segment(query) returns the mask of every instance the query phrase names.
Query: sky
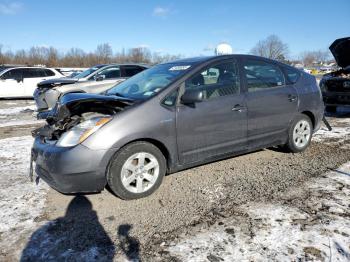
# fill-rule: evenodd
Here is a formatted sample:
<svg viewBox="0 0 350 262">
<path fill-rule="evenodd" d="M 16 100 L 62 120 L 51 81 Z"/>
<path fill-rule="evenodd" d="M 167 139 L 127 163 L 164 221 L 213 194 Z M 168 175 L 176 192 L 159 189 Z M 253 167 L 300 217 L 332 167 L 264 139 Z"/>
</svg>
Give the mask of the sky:
<svg viewBox="0 0 350 262">
<path fill-rule="evenodd" d="M 341 37 L 350 36 L 350 0 L 320 0 L 316 1 L 286 0 L 248 0 L 226 1 L 222 0 L 200 1 L 179 0 L 167 1 L 124 1 L 102 0 L 97 1 L 87 0 L 58 0 L 54 1 L 32 0 L 0 0 L 0 23 L 2 27 L 0 41 L 4 51 L 10 50 L 27 49 L 33 46 L 54 46 L 63 53 L 73 47 L 81 48 L 86 51 L 94 51 L 97 45 L 103 43 L 109 43 L 115 52 L 135 47 L 147 47 L 152 51 L 161 53 L 178 54 L 185 56 L 212 55 L 216 45 L 222 42 L 228 42 L 233 48 L 235 53 L 248 53 L 257 42 L 272 34 L 279 36 L 281 40 L 289 45 L 290 53 L 289 58 L 297 58 L 301 52 L 309 50 L 327 50 L 329 45 L 336 39 Z"/>
</svg>

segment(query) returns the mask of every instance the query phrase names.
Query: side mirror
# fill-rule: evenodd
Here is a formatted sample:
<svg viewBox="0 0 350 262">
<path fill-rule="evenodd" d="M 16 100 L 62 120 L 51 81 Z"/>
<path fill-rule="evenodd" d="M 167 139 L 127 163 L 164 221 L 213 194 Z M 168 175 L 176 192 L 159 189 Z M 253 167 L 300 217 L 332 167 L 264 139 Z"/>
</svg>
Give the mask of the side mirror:
<svg viewBox="0 0 350 262">
<path fill-rule="evenodd" d="M 103 81 L 105 79 L 105 75 L 98 75 L 95 77 L 95 81 Z"/>
<path fill-rule="evenodd" d="M 184 104 L 192 104 L 200 102 L 202 102 L 204 98 L 203 91 L 199 90 L 188 90 L 182 95 L 181 100 L 181 102 Z"/>
</svg>

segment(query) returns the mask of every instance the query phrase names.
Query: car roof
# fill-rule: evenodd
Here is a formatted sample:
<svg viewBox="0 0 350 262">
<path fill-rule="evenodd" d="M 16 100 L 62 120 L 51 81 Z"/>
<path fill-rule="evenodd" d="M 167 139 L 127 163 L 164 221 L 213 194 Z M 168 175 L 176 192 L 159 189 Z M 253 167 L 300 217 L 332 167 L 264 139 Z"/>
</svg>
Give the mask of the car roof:
<svg viewBox="0 0 350 262">
<path fill-rule="evenodd" d="M 146 68 L 150 67 L 149 65 L 140 63 L 112 63 L 110 64 L 106 64 L 101 67 L 101 68 L 109 66 L 139 66 L 146 67 Z M 100 65 L 96 65 L 94 66 L 98 66 Z"/>
<path fill-rule="evenodd" d="M 259 56 L 244 54 L 231 54 L 229 55 L 209 56 L 205 56 L 186 58 L 177 60 L 166 62 L 163 64 L 168 64 L 177 63 L 181 64 L 186 63 L 194 65 L 195 64 L 199 64 L 205 62 L 213 61 L 218 60 L 233 58 L 242 57 L 247 57 L 252 58 L 280 63 L 278 61 Z"/>
<path fill-rule="evenodd" d="M 16 66 L 12 67 L 6 67 L 1 70 L 0 68 L 0 71 L 1 75 L 13 69 L 32 69 L 30 68 L 39 69 L 48 69 L 52 70 L 57 71 L 56 69 L 52 68 L 45 67 L 41 67 L 25 66 Z"/>
<path fill-rule="evenodd" d="M 8 67 L 5 69 L 32 69 L 30 68 L 39 69 L 51 69 L 55 70 L 55 68 L 46 67 L 42 67 L 28 66 L 16 66 L 12 67 Z"/>
</svg>

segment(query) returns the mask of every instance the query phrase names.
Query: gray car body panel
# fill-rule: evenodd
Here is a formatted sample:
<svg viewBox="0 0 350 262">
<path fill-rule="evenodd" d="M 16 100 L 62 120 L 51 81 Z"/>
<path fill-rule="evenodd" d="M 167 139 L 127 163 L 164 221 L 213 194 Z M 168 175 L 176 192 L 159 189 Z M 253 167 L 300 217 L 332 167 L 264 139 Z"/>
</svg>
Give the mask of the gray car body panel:
<svg viewBox="0 0 350 262">
<path fill-rule="evenodd" d="M 298 113 L 306 113 L 311 117 L 314 124 L 314 130 L 318 130 L 323 114 L 323 106 L 321 94 L 314 77 L 306 73 L 300 71 L 300 77 L 296 84 L 289 83 L 285 86 L 264 91 L 251 93 L 246 92 L 246 84 L 241 73 L 241 95 L 227 96 L 198 103 L 193 107 L 181 104 L 179 100 L 175 107 L 167 107 L 162 104 L 162 100 L 177 89 L 180 97 L 183 91 L 184 81 L 208 65 L 219 61 L 237 59 L 240 66 L 240 73 L 243 69 L 241 62 L 248 57 L 255 59 L 263 60 L 282 66 L 286 66 L 275 61 L 253 56 L 238 55 L 191 59 L 192 69 L 179 79 L 172 83 L 157 95 L 145 101 L 134 105 L 114 115 L 113 119 L 93 134 L 80 145 L 75 147 L 84 148 L 85 153 L 81 155 L 75 155 L 73 161 L 65 156 L 52 155 L 55 145 L 42 149 L 37 138 L 33 147 L 34 154 L 40 155 L 37 164 L 51 170 L 62 176 L 80 173 L 95 174 L 99 179 L 91 178 L 82 180 L 78 175 L 77 181 L 69 180 L 74 184 L 82 184 L 83 191 L 76 187 L 69 191 L 59 186 L 54 186 L 57 190 L 66 193 L 84 191 L 88 188 L 99 192 L 106 182 L 106 175 L 110 158 L 124 146 L 134 141 L 148 141 L 159 147 L 167 159 L 169 173 L 225 157 L 287 142 L 289 124 Z M 64 161 L 54 161 L 55 157 L 76 163 L 77 167 L 71 164 L 58 172 Z M 96 151 L 96 158 L 83 170 L 79 170 L 80 166 L 94 157 Z M 231 110 L 237 105 L 243 106 L 240 112 Z M 75 152 L 76 148 L 62 150 L 62 154 L 67 154 L 70 149 Z M 97 180 L 101 182 L 94 188 L 90 188 Z M 296 96 L 295 100 L 290 100 L 291 96 Z M 185 59 L 180 63 L 186 63 Z"/>
</svg>

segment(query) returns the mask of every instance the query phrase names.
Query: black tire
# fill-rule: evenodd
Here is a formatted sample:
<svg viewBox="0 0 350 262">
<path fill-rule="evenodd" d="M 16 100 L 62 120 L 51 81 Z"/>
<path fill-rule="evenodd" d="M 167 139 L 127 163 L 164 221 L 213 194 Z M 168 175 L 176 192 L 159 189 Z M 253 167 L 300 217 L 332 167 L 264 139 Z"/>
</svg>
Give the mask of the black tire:
<svg viewBox="0 0 350 262">
<path fill-rule="evenodd" d="M 313 125 L 310 119 L 307 115 L 303 114 L 299 114 L 301 115 L 296 116 L 288 130 L 288 140 L 284 147 L 285 147 L 286 150 L 290 152 L 295 153 L 303 152 L 309 145 L 310 144 L 313 132 Z M 299 124 L 301 120 L 306 120 L 304 121 L 308 122 L 310 129 L 310 135 L 308 140 L 306 144 L 302 146 L 298 146 L 293 138 L 293 133 L 295 129 L 297 124 Z"/>
<path fill-rule="evenodd" d="M 335 106 L 326 106 L 325 109 L 327 112 L 332 113 L 336 113 L 337 109 L 337 107 Z"/>
<path fill-rule="evenodd" d="M 164 156 L 160 150 L 154 145 L 150 143 L 142 141 L 138 141 L 129 144 L 120 149 L 113 157 L 111 160 L 107 174 L 107 181 L 108 185 L 114 194 L 121 198 L 121 199 L 128 200 L 136 199 L 145 197 L 151 194 L 158 189 L 162 181 L 167 169 L 166 164 L 166 160 Z M 141 152 L 145 152 L 151 154 L 155 157 L 159 164 L 159 174 L 156 180 L 151 188 L 146 191 L 142 193 L 137 193 L 131 192 L 123 185 L 122 180 L 122 168 L 125 162 L 133 155 Z"/>
</svg>

